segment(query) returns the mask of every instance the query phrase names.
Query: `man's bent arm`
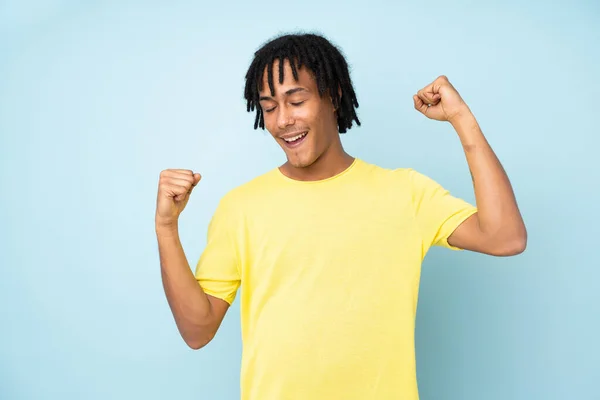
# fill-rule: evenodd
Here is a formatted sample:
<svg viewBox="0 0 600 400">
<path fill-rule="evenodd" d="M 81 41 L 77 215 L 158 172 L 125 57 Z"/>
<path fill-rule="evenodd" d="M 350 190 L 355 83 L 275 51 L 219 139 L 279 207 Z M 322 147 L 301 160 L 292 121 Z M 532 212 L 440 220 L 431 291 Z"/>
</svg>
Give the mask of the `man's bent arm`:
<svg viewBox="0 0 600 400">
<path fill-rule="evenodd" d="M 468 112 L 456 116 L 451 122 L 461 141 L 472 176 L 478 213 L 458 227 L 454 233 L 448 238 L 448 242 L 459 247 L 496 255 L 512 255 L 521 253 L 525 248 L 527 240 L 527 233 L 522 217 L 518 208 L 514 193 L 508 177 L 500 162 L 484 136 L 475 118 L 472 113 Z"/>
<path fill-rule="evenodd" d="M 198 349 L 203 347 L 213 339 L 220 325 L 229 306 L 225 301 L 206 294 L 198 283 L 192 272 L 182 247 L 177 226 L 164 226 L 156 225 L 156 231 L 157 235 L 163 286 L 166 296 L 180 334 L 188 346 L 193 349 Z"/>
</svg>

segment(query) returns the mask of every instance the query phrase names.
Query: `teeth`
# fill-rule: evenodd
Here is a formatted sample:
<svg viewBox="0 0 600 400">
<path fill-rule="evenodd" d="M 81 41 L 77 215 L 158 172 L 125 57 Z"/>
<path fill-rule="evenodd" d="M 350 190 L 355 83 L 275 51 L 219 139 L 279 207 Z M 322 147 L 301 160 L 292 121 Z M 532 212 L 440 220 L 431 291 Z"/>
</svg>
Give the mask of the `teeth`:
<svg viewBox="0 0 600 400">
<path fill-rule="evenodd" d="M 294 137 L 290 138 L 285 138 L 283 139 L 287 142 L 291 142 L 296 140 L 306 135 L 306 133 L 301 133 L 303 134 L 300 134 Z"/>
</svg>

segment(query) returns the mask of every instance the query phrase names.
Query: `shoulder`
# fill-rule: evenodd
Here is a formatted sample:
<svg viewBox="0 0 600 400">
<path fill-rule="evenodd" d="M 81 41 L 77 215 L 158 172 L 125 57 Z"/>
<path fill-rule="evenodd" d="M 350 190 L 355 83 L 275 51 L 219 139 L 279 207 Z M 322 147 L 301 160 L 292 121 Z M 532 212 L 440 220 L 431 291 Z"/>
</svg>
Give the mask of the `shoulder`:
<svg viewBox="0 0 600 400">
<path fill-rule="evenodd" d="M 387 167 L 363 161 L 363 166 L 364 180 L 368 182 L 371 189 L 378 191 L 383 191 L 390 194 L 401 196 L 409 196 L 413 198 L 421 196 L 425 193 L 432 193 L 443 189 L 438 182 L 426 174 L 413 167 L 407 166 Z"/>
<path fill-rule="evenodd" d="M 396 185 L 400 184 L 404 185 L 409 184 L 415 175 L 420 174 L 414 169 L 410 167 L 390 167 L 379 165 L 374 163 L 361 160 L 363 173 L 368 176 L 370 180 L 381 181 L 385 183 L 390 183 L 392 182 Z"/>
<path fill-rule="evenodd" d="M 274 186 L 276 181 L 275 169 L 272 169 L 255 177 L 226 191 L 220 200 L 220 204 L 224 207 L 230 208 L 234 208 L 238 210 L 242 210 L 244 205 L 248 204 L 265 197 Z"/>
<path fill-rule="evenodd" d="M 411 186 L 416 185 L 432 183 L 433 181 L 428 175 L 412 167 L 407 166 L 403 167 L 384 167 L 371 163 L 363 162 L 371 172 L 373 174 L 384 178 L 393 179 L 411 185 Z"/>
</svg>

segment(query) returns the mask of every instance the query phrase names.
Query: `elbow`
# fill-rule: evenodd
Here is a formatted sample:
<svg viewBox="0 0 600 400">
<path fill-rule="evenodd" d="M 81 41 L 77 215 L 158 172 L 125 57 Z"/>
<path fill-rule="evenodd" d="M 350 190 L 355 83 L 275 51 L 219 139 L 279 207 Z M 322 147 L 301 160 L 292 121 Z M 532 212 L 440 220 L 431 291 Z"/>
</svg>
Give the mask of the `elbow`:
<svg viewBox="0 0 600 400">
<path fill-rule="evenodd" d="M 497 247 L 494 255 L 503 257 L 514 256 L 518 255 L 522 253 L 526 250 L 527 244 L 527 234 L 524 229 L 520 234 L 514 235 L 511 239 L 502 241 L 502 246 Z"/>
<path fill-rule="evenodd" d="M 513 246 L 514 255 L 517 255 L 522 253 L 526 250 L 527 244 L 527 232 L 524 223 L 516 236 Z"/>
<path fill-rule="evenodd" d="M 526 248 L 526 240 L 519 240 L 509 244 L 504 247 L 498 251 L 498 256 L 515 256 L 520 254 L 524 252 Z"/>
<path fill-rule="evenodd" d="M 198 342 L 190 341 L 186 341 L 186 343 L 190 349 L 194 350 L 198 350 L 206 346 L 209 343 Z"/>
<path fill-rule="evenodd" d="M 527 244 L 527 238 L 525 237 L 518 241 L 515 247 L 515 251 L 514 255 L 517 255 L 522 253 L 526 250 Z"/>
<path fill-rule="evenodd" d="M 193 350 L 198 350 L 204 347 L 213 340 L 214 335 L 190 335 L 188 336 L 183 336 L 184 341 L 189 348 Z"/>
<path fill-rule="evenodd" d="M 204 340 L 184 339 L 185 342 L 188 347 L 193 350 L 198 350 L 206 346 L 210 341 L 209 339 L 208 341 Z"/>
</svg>

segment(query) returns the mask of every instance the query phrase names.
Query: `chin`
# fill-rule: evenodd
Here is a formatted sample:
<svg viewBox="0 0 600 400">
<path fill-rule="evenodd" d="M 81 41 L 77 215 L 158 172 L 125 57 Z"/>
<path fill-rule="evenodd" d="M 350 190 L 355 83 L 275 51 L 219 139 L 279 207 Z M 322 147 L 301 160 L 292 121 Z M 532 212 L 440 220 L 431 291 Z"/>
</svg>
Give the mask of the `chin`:
<svg viewBox="0 0 600 400">
<path fill-rule="evenodd" d="M 294 159 L 288 159 L 288 163 L 295 168 L 304 168 L 309 166 L 313 163 L 305 162 L 300 161 L 302 160 Z"/>
<path fill-rule="evenodd" d="M 295 168 L 305 168 L 310 166 L 317 160 L 311 157 L 299 157 L 295 156 L 297 157 L 288 157 L 288 163 Z"/>
</svg>

